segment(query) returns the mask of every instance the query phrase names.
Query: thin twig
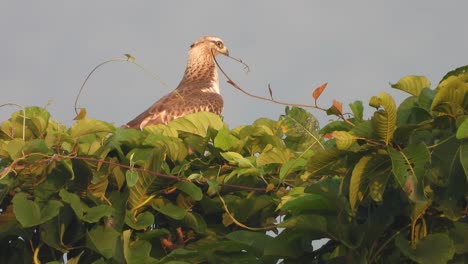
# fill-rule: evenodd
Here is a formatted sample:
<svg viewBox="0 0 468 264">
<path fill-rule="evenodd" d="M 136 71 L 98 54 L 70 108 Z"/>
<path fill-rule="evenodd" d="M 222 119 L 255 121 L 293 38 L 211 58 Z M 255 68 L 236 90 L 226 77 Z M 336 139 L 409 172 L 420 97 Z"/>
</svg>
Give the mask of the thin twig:
<svg viewBox="0 0 468 264">
<path fill-rule="evenodd" d="M 315 105 L 304 104 L 296 103 L 290 103 L 277 100 L 273 99 L 273 97 L 269 98 L 252 94 L 248 92 L 235 83 L 225 72 L 219 64 L 214 55 L 213 57 L 215 62 L 221 72 L 227 79 L 227 83 L 228 83 L 238 90 L 247 95 L 254 98 L 282 105 L 309 108 L 317 109 L 323 111 L 327 112 L 327 109 L 320 107 L 317 105 L 317 101 L 315 99 Z M 348 124 L 354 126 L 354 124 L 350 121 L 345 118 L 342 114 L 339 114 L 338 117 Z M 235 58 L 233 58 L 227 55 L 224 55 L 232 59 L 242 63 L 244 65 L 246 65 L 243 61 Z M 269 84 L 268 87 L 270 92 L 270 96 L 272 93 L 271 87 Z"/>
</svg>

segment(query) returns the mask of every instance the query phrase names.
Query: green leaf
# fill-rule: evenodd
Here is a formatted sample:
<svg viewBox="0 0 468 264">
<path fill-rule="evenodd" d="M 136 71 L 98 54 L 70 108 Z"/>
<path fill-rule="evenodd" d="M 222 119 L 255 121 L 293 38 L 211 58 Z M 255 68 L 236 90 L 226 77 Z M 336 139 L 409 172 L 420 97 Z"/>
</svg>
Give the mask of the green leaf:
<svg viewBox="0 0 468 264">
<path fill-rule="evenodd" d="M 459 140 L 468 138 L 468 118 L 466 118 L 458 128 L 456 134 L 456 138 L 459 139 Z"/>
<path fill-rule="evenodd" d="M 349 104 L 350 108 L 352 111 L 355 119 L 360 122 L 361 121 L 363 120 L 363 112 L 364 110 L 362 101 L 356 101 L 354 102 Z"/>
<path fill-rule="evenodd" d="M 404 91 L 410 94 L 415 96 L 419 96 L 420 93 L 423 88 L 430 88 L 431 84 L 429 80 L 424 76 L 420 76 L 410 75 L 402 78 L 396 83 L 395 84 L 391 84 L 391 87 L 394 88 Z"/>
<path fill-rule="evenodd" d="M 115 127 L 110 124 L 110 123 L 89 118 L 86 119 L 80 120 L 78 120 L 69 130 L 70 136 L 75 139 L 88 135 L 98 133 L 111 133 L 115 131 Z"/>
<path fill-rule="evenodd" d="M 91 231 L 87 232 L 86 237 L 86 246 L 96 252 L 100 254 L 106 258 L 111 258 L 115 255 L 117 247 L 118 237 L 121 235 L 115 229 L 108 227 L 97 225 Z"/>
<path fill-rule="evenodd" d="M 361 187 L 365 173 L 366 167 L 371 159 L 372 161 L 372 156 L 363 156 L 354 167 L 351 176 L 349 190 L 349 198 L 351 210 L 355 212 L 357 208 L 357 204 L 363 199 L 363 195 L 364 195 L 361 191 Z"/>
<path fill-rule="evenodd" d="M 289 160 L 281 166 L 280 172 L 279 174 L 279 178 L 282 179 L 290 174 L 300 170 L 304 169 L 304 167 L 307 163 L 308 162 L 304 159 L 300 158 L 296 159 L 293 159 Z"/>
<path fill-rule="evenodd" d="M 94 223 L 98 222 L 101 218 L 106 217 L 108 217 L 112 215 L 115 209 L 107 205 L 99 205 L 97 206 L 91 207 L 87 209 L 85 214 L 81 219 L 86 222 L 90 223 Z"/>
<path fill-rule="evenodd" d="M 290 158 L 294 156 L 293 154 L 288 151 L 288 149 L 280 149 L 269 144 L 268 144 L 257 158 L 256 162 L 258 166 L 264 166 L 270 164 L 283 164 L 287 162 Z"/>
<path fill-rule="evenodd" d="M 199 201 L 203 198 L 203 194 L 201 190 L 198 186 L 191 182 L 185 181 L 181 181 L 177 183 L 176 182 L 175 187 L 178 189 L 192 197 L 195 201 Z"/>
<path fill-rule="evenodd" d="M 60 196 L 64 202 L 69 204 L 79 219 L 80 218 L 82 217 L 84 213 L 88 208 L 84 203 L 83 205 L 78 195 L 69 192 L 64 189 L 61 189 L 59 193 Z"/>
<path fill-rule="evenodd" d="M 187 156 L 188 152 L 183 141 L 179 138 L 171 137 L 166 136 L 157 134 L 151 134 L 144 140 L 143 144 L 145 145 L 154 146 L 159 148 L 166 152 L 171 160 L 176 161 L 176 160 L 181 161 Z"/>
<path fill-rule="evenodd" d="M 370 101 L 369 105 L 376 108 L 383 107 L 384 110 L 379 110 L 375 112 L 372 119 L 375 131 L 378 137 L 385 142 L 386 145 L 388 145 L 392 139 L 394 131 L 396 127 L 396 107 L 395 103 L 393 99 L 389 94 L 382 92 L 377 96 L 373 96 Z"/>
<path fill-rule="evenodd" d="M 155 223 L 154 215 L 151 213 L 147 211 L 136 215 L 136 217 L 133 217 L 133 214 L 129 211 L 127 211 L 125 219 L 125 223 L 133 229 L 138 230 L 143 230 L 147 228 Z"/>
<path fill-rule="evenodd" d="M 139 175 L 137 171 L 133 170 L 127 170 L 125 174 L 126 180 L 128 187 L 134 187 L 137 182 L 139 178 Z"/>
<path fill-rule="evenodd" d="M 50 115 L 44 108 L 36 107 L 27 107 L 26 109 L 25 107 L 26 117 L 26 125 L 32 132 L 35 136 L 42 139 L 46 131 L 49 121 Z M 20 113 L 20 117 L 19 115 L 16 121 L 22 123 L 23 116 L 23 112 L 21 110 Z"/>
<path fill-rule="evenodd" d="M 454 227 L 449 230 L 449 237 L 453 240 L 456 254 L 464 254 L 468 252 L 468 224 L 459 222 L 454 222 Z"/>
<path fill-rule="evenodd" d="M 230 132 L 227 128 L 223 128 L 218 131 L 218 132 L 214 140 L 214 146 L 224 151 L 230 150 L 232 148 L 239 142 L 239 139 L 230 133 Z"/>
<path fill-rule="evenodd" d="M 221 129 L 224 125 L 224 124 L 219 116 L 213 113 L 209 112 L 197 112 L 199 113 L 190 114 L 174 120 L 169 123 L 168 126 L 175 129 L 179 131 L 190 133 L 204 137 L 207 135 L 208 128 L 210 127 L 216 130 Z"/>
<path fill-rule="evenodd" d="M 322 237 L 326 237 L 327 229 L 327 221 L 325 217 L 320 215 L 314 214 L 307 214 L 306 213 L 295 216 L 286 219 L 277 226 L 279 227 L 292 229 L 296 231 L 303 232 L 311 232 L 316 233 Z"/>
<path fill-rule="evenodd" d="M 12 160 L 18 159 L 19 158 L 23 156 L 22 149 L 24 147 L 25 143 L 22 139 L 14 139 L 10 141 L 9 140 L 7 147 L 7 151 Z"/>
<path fill-rule="evenodd" d="M 395 240 L 396 246 L 400 249 L 402 253 L 418 263 L 437 264 L 444 264 L 453 258 L 455 252 L 455 248 L 452 240 L 446 234 L 440 233 L 434 233 L 427 236 L 416 242 L 414 249 L 409 242 L 401 236 L 398 236 Z"/>
<path fill-rule="evenodd" d="M 336 140 L 336 145 L 339 150 L 346 150 L 350 148 L 354 145 L 356 141 L 356 137 L 350 133 L 345 131 L 336 131 L 332 133 L 333 136 Z"/>
<path fill-rule="evenodd" d="M 450 76 L 439 84 L 437 88 L 437 92 L 432 103 L 431 110 L 434 111 L 451 115 L 462 115 L 464 112 L 464 101 L 468 93 L 468 86 L 465 82 L 458 78 L 454 76 Z"/>
<path fill-rule="evenodd" d="M 143 240 L 139 240 L 131 241 L 132 230 L 124 230 L 122 238 L 123 242 L 123 246 L 124 256 L 127 264 L 149 263 L 156 260 L 152 258 L 151 259 L 150 254 L 152 246 L 148 241 Z"/>
<path fill-rule="evenodd" d="M 296 214 L 306 211 L 331 211 L 335 210 L 334 206 L 330 203 L 328 199 L 327 199 L 321 195 L 310 193 L 306 193 L 298 197 L 284 197 L 285 202 L 282 206 L 278 207 L 282 210 L 293 212 Z"/>
<path fill-rule="evenodd" d="M 153 208 L 154 209 L 159 212 L 176 220 L 181 220 L 185 217 L 186 213 L 187 212 L 183 209 L 175 205 L 170 202 L 160 203 L 156 201 L 155 201 L 151 203 L 151 204 Z"/>
<path fill-rule="evenodd" d="M 230 163 L 234 165 L 238 165 L 240 167 L 245 168 L 249 168 L 249 167 L 253 168 L 255 166 L 246 158 L 245 158 L 240 154 L 236 152 L 223 152 L 225 153 L 220 153 L 222 157 Z"/>
<path fill-rule="evenodd" d="M 330 170 L 333 166 L 337 164 L 342 155 L 344 155 L 346 152 L 338 150 L 339 149 L 326 149 L 328 150 L 318 152 L 314 155 L 310 157 L 308 162 L 307 165 L 307 171 L 311 173 L 311 177 L 312 176 L 316 175 L 323 171 Z"/>
<path fill-rule="evenodd" d="M 397 182 L 399 183 L 401 187 L 414 202 L 423 202 L 426 200 L 424 192 L 423 180 L 426 172 L 426 166 L 430 159 L 430 154 L 425 144 L 421 142 L 421 143 L 409 145 L 409 146 L 401 151 L 398 151 L 388 146 L 388 153 L 392 161 L 393 173 Z"/>
<path fill-rule="evenodd" d="M 63 204 L 58 201 L 52 200 L 48 202 L 41 208 L 38 203 L 27 199 L 28 194 L 24 193 L 17 193 L 12 201 L 13 205 L 13 210 L 17 220 L 18 220 L 23 227 L 30 227 L 42 224 L 57 216 Z"/>
<path fill-rule="evenodd" d="M 226 236 L 227 239 L 238 242 L 255 249 L 257 252 L 262 253 L 267 243 L 273 239 L 269 236 L 263 233 L 249 231 L 243 230 L 239 230 L 241 231 L 235 231 L 228 234 Z"/>
</svg>

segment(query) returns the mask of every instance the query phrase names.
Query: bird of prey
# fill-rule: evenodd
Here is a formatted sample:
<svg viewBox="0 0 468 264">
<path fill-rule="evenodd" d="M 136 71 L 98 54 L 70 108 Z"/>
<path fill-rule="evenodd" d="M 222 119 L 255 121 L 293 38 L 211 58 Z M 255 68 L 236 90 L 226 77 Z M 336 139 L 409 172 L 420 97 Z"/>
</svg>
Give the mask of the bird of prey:
<svg viewBox="0 0 468 264">
<path fill-rule="evenodd" d="M 214 56 L 221 54 L 228 56 L 228 50 L 224 43 L 220 38 L 212 36 L 204 36 L 197 40 L 190 46 L 187 63 L 183 78 L 175 90 L 161 98 L 145 111 L 129 122 L 124 127 L 130 128 L 143 129 L 145 126 L 157 124 L 166 124 L 170 121 L 188 114 L 204 111 L 211 112 L 220 115 L 223 109 L 223 100 L 220 94 L 218 76 Z"/>
</svg>

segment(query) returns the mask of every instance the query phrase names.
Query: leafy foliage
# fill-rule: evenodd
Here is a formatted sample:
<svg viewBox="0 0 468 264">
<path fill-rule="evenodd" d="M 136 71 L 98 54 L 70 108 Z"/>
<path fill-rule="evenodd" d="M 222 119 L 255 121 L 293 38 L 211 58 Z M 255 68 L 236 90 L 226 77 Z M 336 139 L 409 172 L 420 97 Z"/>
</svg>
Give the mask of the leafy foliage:
<svg viewBox="0 0 468 264">
<path fill-rule="evenodd" d="M 65 254 L 70 263 L 278 263 L 410 263 L 461 263 L 468 258 L 467 198 L 468 194 L 468 91 L 466 66 L 448 73 L 434 90 L 426 78 L 419 76 L 407 76 L 391 86 L 411 94 L 398 107 L 390 95 L 383 93 L 371 98 L 369 105 L 378 108 L 369 120 L 364 119 L 364 104 L 359 101 L 349 104 L 352 114 L 345 119 L 341 103 L 335 102 L 327 112 L 340 118 L 319 130 L 316 119 L 302 108 L 291 107 L 277 120 L 261 118 L 251 124 L 230 129 L 218 116 L 208 113 L 199 113 L 180 118 L 168 124 L 147 127 L 142 131 L 118 128 L 109 123 L 85 117 L 85 110 L 69 129 L 49 118 L 50 114 L 42 108 L 30 107 L 16 113 L 0 125 L 0 263 L 60 261 Z M 311 241 L 323 238 L 330 239 L 320 249 L 313 248 Z M 325 89 L 325 85 L 314 92 L 313 98 L 316 102 Z"/>
</svg>

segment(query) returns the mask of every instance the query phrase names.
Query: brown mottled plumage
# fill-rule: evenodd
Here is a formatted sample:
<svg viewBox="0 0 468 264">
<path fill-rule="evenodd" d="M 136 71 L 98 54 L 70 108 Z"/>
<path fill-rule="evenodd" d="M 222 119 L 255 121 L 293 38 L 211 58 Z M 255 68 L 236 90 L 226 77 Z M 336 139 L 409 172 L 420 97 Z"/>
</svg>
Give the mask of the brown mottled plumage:
<svg viewBox="0 0 468 264">
<path fill-rule="evenodd" d="M 188 59 L 184 75 L 180 83 L 176 89 L 163 97 L 146 110 L 131 121 L 127 123 L 125 127 L 141 129 L 148 125 L 160 124 L 161 123 L 166 124 L 170 121 L 188 114 L 203 111 L 212 112 L 220 115 L 223 109 L 223 100 L 220 94 L 219 87 L 218 75 L 213 55 L 223 54 L 228 56 L 228 51 L 221 39 L 213 36 L 206 36 L 199 39 L 191 45 L 188 54 Z"/>
</svg>

